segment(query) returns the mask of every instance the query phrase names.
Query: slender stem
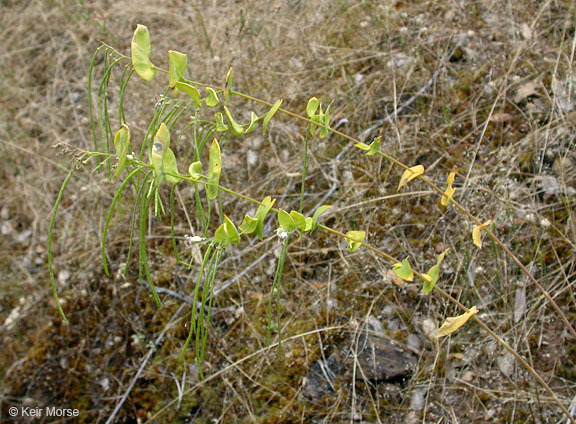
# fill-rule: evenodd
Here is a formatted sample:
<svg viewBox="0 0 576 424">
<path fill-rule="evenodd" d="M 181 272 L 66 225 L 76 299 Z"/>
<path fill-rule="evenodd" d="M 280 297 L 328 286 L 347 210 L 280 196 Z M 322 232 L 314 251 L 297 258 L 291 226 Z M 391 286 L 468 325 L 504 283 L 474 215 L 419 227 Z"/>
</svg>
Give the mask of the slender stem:
<svg viewBox="0 0 576 424">
<path fill-rule="evenodd" d="M 57 292 L 56 284 L 54 276 L 53 263 L 53 252 L 52 248 L 53 236 L 53 231 L 57 212 L 63 197 L 64 192 L 73 174 L 77 161 L 74 161 L 61 187 L 56 201 L 53 208 L 49 229 L 48 238 L 47 257 L 49 273 L 53 296 L 58 310 L 65 322 L 67 322 L 67 319 L 61 306 Z M 82 155 L 79 160 L 83 159 Z"/>
<path fill-rule="evenodd" d="M 576 338 L 576 331 L 562 310 L 550 295 L 510 249 L 489 229 L 485 229 L 486 234 L 499 246 L 503 249 L 506 254 L 512 261 L 518 265 L 521 270 L 530 280 L 544 296 L 558 314 L 571 334 Z M 278 111 L 296 119 L 321 127 L 325 127 L 320 123 L 314 122 L 310 119 L 285 109 L 279 108 Z M 467 216 L 467 217 L 478 225 L 482 222 L 477 218 L 458 202 L 452 199 L 455 207 Z M 232 91 L 233 94 L 248 100 L 271 107 L 273 104 L 240 92 Z M 378 154 L 390 162 L 406 170 L 410 167 L 406 165 L 388 154 L 379 151 Z M 326 127 L 332 133 L 353 143 L 360 143 L 360 141 L 346 134 L 332 128 Z M 441 189 L 425 176 L 421 175 L 417 177 L 428 185 L 434 190 L 440 194 L 445 193 Z M 209 87 L 218 90 L 224 90 L 221 87 L 189 81 L 189 83 L 204 87 Z"/>
<path fill-rule="evenodd" d="M 305 133 L 304 155 L 303 158 L 301 187 L 300 194 L 299 212 L 301 213 L 303 212 L 303 208 L 305 191 L 305 187 L 307 172 L 308 151 L 309 145 L 309 138 L 310 132 L 307 126 Z"/>
<path fill-rule="evenodd" d="M 524 367 L 531 373 L 559 406 L 563 412 L 569 418 L 572 423 L 576 424 L 576 420 L 572 416 L 550 387 L 531 365 L 479 318 L 477 316 L 473 316 L 474 321 L 479 325 L 493 338 L 515 357 L 520 363 Z M 435 291 L 465 312 L 470 311 L 466 307 L 435 284 Z M 378 255 L 394 263 L 400 262 L 399 260 L 383 251 L 366 243 L 362 242 L 364 247 Z M 220 190 L 259 205 L 262 203 L 247 196 L 221 186 Z M 346 239 L 346 235 L 336 230 L 319 223 L 318 227 L 329 233 L 337 236 Z M 423 279 L 422 274 L 414 270 L 416 275 Z M 278 212 L 277 208 L 271 208 L 271 211 Z"/>
<path fill-rule="evenodd" d="M 570 421 L 572 424 L 576 423 L 576 420 L 567 409 L 546 382 L 527 361 L 508 344 L 475 315 L 474 314 L 471 318 L 520 362 L 524 368 L 528 370 L 534 377 L 550 395 L 555 402 Z M 456 305 L 465 312 L 468 312 L 468 309 L 452 296 L 437 286 L 435 286 L 435 291 L 448 300 Z"/>
</svg>

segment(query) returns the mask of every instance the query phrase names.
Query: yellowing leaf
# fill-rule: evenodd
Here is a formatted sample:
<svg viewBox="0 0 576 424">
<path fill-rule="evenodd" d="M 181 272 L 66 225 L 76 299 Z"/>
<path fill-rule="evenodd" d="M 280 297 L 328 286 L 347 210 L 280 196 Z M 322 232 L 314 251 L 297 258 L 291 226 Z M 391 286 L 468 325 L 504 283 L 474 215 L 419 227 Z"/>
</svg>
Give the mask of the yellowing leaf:
<svg viewBox="0 0 576 424">
<path fill-rule="evenodd" d="M 170 134 L 167 126 L 163 123 L 161 123 L 154 138 L 151 153 L 151 162 L 154 168 L 156 185 L 159 186 L 164 179 L 164 156 L 170 144 Z"/>
<path fill-rule="evenodd" d="M 356 147 L 360 149 L 365 151 L 369 151 L 371 146 L 364 143 L 358 142 L 359 143 L 355 143 L 355 147 Z"/>
<path fill-rule="evenodd" d="M 414 276 L 413 271 L 407 257 L 401 263 L 397 263 L 393 265 L 393 272 L 400 278 L 406 281 L 413 281 Z"/>
<path fill-rule="evenodd" d="M 231 89 L 233 78 L 233 72 L 232 68 L 230 68 L 226 76 L 225 86 L 224 97 L 224 103 L 227 104 L 229 99 L 232 95 L 232 87 Z"/>
<path fill-rule="evenodd" d="M 356 147 L 366 152 L 366 155 L 369 156 L 375 155 L 380 149 L 381 145 L 381 136 L 377 136 L 370 145 L 361 142 L 355 143 L 355 147 Z"/>
<path fill-rule="evenodd" d="M 175 85 L 176 89 L 183 92 L 189 96 L 193 101 L 194 105 L 196 109 L 199 109 L 201 105 L 200 98 L 200 94 L 198 90 L 196 88 L 189 84 L 182 82 L 176 82 Z"/>
<path fill-rule="evenodd" d="M 199 179 L 201 177 L 202 171 L 202 163 L 199 161 L 198 161 L 191 163 L 189 166 L 188 171 L 191 177 L 195 179 Z"/>
<path fill-rule="evenodd" d="M 137 28 L 134 33 L 131 45 L 132 64 L 137 74 L 146 81 L 151 81 L 154 77 L 156 73 L 156 69 L 149 59 L 150 53 L 150 42 L 149 33 L 147 27 L 142 25 L 137 25 Z"/>
<path fill-rule="evenodd" d="M 415 166 L 410 168 L 405 171 L 402 176 L 398 186 L 398 190 L 412 180 L 416 178 L 424 173 L 424 167 L 421 165 L 417 165 Z"/>
<path fill-rule="evenodd" d="M 230 124 L 230 128 L 232 133 L 237 136 L 243 134 L 244 130 L 243 126 L 237 123 L 233 118 L 229 110 L 226 106 L 224 106 L 224 110 L 227 118 Z"/>
<path fill-rule="evenodd" d="M 374 155 L 378 152 L 379 152 L 381 145 L 381 136 L 377 136 L 370 145 L 370 149 L 366 154 L 367 156 L 371 156 Z"/>
<path fill-rule="evenodd" d="M 440 272 L 440 265 L 445 256 L 450 249 L 448 248 L 438 256 L 436 264 L 430 268 L 427 274 L 422 274 L 421 276 L 425 281 L 422 291 L 423 293 L 427 293 L 432 291 L 437 282 L 439 278 Z"/>
<path fill-rule="evenodd" d="M 472 234 L 474 244 L 480 248 L 482 247 L 481 230 L 486 228 L 486 227 L 492 223 L 492 220 L 489 220 L 480 225 L 474 227 Z"/>
<path fill-rule="evenodd" d="M 267 127 L 270 121 L 280 107 L 283 101 L 282 99 L 279 100 L 275 102 L 275 103 L 268 112 L 264 115 L 263 120 L 263 126 L 262 124 L 263 129 L 263 133 L 265 136 L 267 129 Z"/>
<path fill-rule="evenodd" d="M 207 106 L 212 107 L 213 107 L 219 104 L 219 101 L 218 96 L 214 89 L 207 87 L 206 90 L 208 91 L 209 95 L 205 100 Z"/>
<path fill-rule="evenodd" d="M 447 186 L 443 196 L 442 195 L 441 201 L 441 205 L 443 206 L 447 206 L 456 190 L 456 189 L 452 187 L 455 178 L 456 172 L 451 172 L 448 177 L 447 180 Z"/>
<path fill-rule="evenodd" d="M 126 125 L 122 125 L 120 129 L 116 132 L 114 140 L 114 145 L 116 154 L 119 158 L 119 162 L 117 166 L 117 169 L 114 175 L 115 177 L 119 176 L 126 167 L 126 163 L 130 142 L 130 134 L 129 129 Z"/>
<path fill-rule="evenodd" d="M 324 138 L 328 135 L 329 131 L 330 117 L 330 107 L 332 103 L 326 108 L 326 110 L 320 117 L 320 122 L 325 126 L 320 128 L 319 138 Z"/>
<path fill-rule="evenodd" d="M 223 132 L 228 130 L 230 128 L 224 122 L 223 114 L 221 112 L 217 112 L 215 115 L 216 131 L 219 132 Z"/>
<path fill-rule="evenodd" d="M 179 52 L 170 50 L 169 52 L 169 88 L 175 88 L 177 82 L 181 82 L 185 79 L 184 76 L 186 70 L 187 64 L 187 55 Z"/>
<path fill-rule="evenodd" d="M 177 184 L 181 179 L 172 174 L 178 174 L 177 162 L 175 155 L 172 150 L 168 147 L 165 152 L 163 156 L 163 172 L 165 176 L 167 182 L 171 184 Z"/>
<path fill-rule="evenodd" d="M 348 242 L 348 248 L 350 252 L 354 252 L 355 251 L 361 246 L 363 241 L 364 241 L 366 235 L 365 231 L 350 231 L 346 233 L 346 237 Z"/>
<path fill-rule="evenodd" d="M 251 112 L 251 118 L 250 122 L 247 127 L 244 131 L 244 134 L 248 134 L 252 132 L 255 129 L 256 125 L 256 124 L 260 118 L 253 112 Z"/>
<path fill-rule="evenodd" d="M 473 306 L 469 311 L 463 314 L 456 317 L 452 317 L 446 318 L 445 322 L 442 325 L 437 331 L 435 336 L 438 338 L 448 335 L 455 332 L 461 327 L 474 315 L 479 312 L 476 306 Z"/>
<path fill-rule="evenodd" d="M 311 119 L 315 114 L 319 106 L 319 102 L 317 98 L 313 97 L 308 102 L 306 110 L 307 116 Z"/>
<path fill-rule="evenodd" d="M 221 173 L 222 166 L 221 153 L 220 147 L 218 141 L 214 139 L 209 149 L 208 183 L 206 186 L 206 191 L 208 200 L 213 200 L 218 196 L 219 188 L 219 181 Z"/>
</svg>

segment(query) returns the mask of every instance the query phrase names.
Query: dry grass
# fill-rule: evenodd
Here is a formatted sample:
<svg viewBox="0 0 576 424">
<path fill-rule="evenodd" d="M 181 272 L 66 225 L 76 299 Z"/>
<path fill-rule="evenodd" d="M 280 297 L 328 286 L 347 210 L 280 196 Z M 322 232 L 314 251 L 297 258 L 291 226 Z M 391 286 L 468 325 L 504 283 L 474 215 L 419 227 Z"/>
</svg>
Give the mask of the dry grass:
<svg viewBox="0 0 576 424">
<path fill-rule="evenodd" d="M 220 84 L 230 66 L 234 68 L 236 90 L 271 101 L 283 97 L 287 109 L 301 112 L 312 95 L 333 102 L 333 119 L 339 130 L 356 137 L 383 136 L 383 150 L 408 164 L 423 163 L 428 176 L 443 187 L 447 172 L 458 166 L 458 199 L 478 217 L 497 220 L 497 232 L 559 304 L 572 323 L 576 322 L 574 287 L 576 271 L 575 73 L 576 11 L 571 1 L 316 2 L 251 0 L 244 2 L 79 2 L 56 0 L 49 2 L 0 2 L 0 135 L 1 157 L 0 320 L 2 389 L 0 422 L 17 422 L 6 415 L 10 405 L 78 407 L 82 422 L 105 422 L 154 341 L 180 306 L 179 300 L 163 295 L 165 307 L 158 311 L 134 273 L 123 276 L 116 272 L 127 256 L 128 218 L 115 218 L 108 248 L 114 276 L 105 278 L 99 259 L 99 236 L 115 187 L 105 176 L 81 169 L 70 184 L 59 213 L 55 254 L 60 293 L 71 324 L 64 325 L 51 301 L 46 258 L 46 237 L 50 213 L 70 160 L 50 147 L 59 142 L 91 148 L 86 86 L 91 55 L 102 40 L 126 53 L 136 23 L 146 24 L 151 32 L 154 63 L 165 63 L 165 51 L 172 49 L 188 53 L 190 74 L 197 81 Z M 228 253 L 218 274 L 217 285 L 243 275 L 217 297 L 204 372 L 208 379 L 200 383 L 195 368 L 176 361 L 187 333 L 185 313 L 177 316 L 118 415 L 117 422 L 142 422 L 175 400 L 155 422 L 557 422 L 563 415 L 534 379 L 473 323 L 439 343 L 427 336 L 427 329 L 460 312 L 439 297 L 420 294 L 418 283 L 396 286 L 387 275 L 390 265 L 363 249 L 349 255 L 343 242 L 319 232 L 291 244 L 282 285 L 284 358 L 278 358 L 276 348 L 266 348 L 267 300 L 275 265 L 274 240 L 244 244 Z M 439 210 L 437 196 L 417 180 L 396 196 L 400 170 L 380 159 L 360 155 L 335 136 L 312 142 L 305 212 L 322 200 L 335 206 L 324 222 L 337 230 L 366 229 L 369 243 L 397 257 L 409 256 L 419 269 L 426 270 L 445 247 L 451 247 L 439 285 L 465 304 L 479 306 L 482 319 L 531 363 L 567 407 L 576 393 L 576 344 L 542 295 L 500 250 L 487 241 L 481 251 L 471 244 L 471 223 L 453 209 Z M 297 208 L 301 162 L 304 126 L 283 116 L 276 118 L 269 134 L 230 139 L 224 151 L 224 184 L 256 198 L 273 195 L 284 209 Z M 352 377 L 355 333 L 376 317 L 386 335 L 403 346 L 419 340 L 418 365 L 412 376 L 401 384 L 370 381 Z M 156 286 L 189 294 L 194 275 L 176 265 L 171 255 L 169 220 L 154 221 L 150 234 L 149 253 Z M 132 80 L 126 110 L 134 139 L 142 139 L 162 86 Z M 326 397 L 313 401 L 304 396 L 309 369 L 317 360 L 338 354 L 347 368 Z M 182 185 L 176 232 L 181 236 L 192 231 L 183 211 L 193 215 L 192 192 Z M 226 196 L 223 207 L 236 223 L 251 206 Z M 238 102 L 233 105 L 245 121 L 254 105 Z M 178 386 L 184 378 L 187 394 L 178 402 Z M 183 157 L 190 152 L 182 142 L 177 153 Z"/>
</svg>

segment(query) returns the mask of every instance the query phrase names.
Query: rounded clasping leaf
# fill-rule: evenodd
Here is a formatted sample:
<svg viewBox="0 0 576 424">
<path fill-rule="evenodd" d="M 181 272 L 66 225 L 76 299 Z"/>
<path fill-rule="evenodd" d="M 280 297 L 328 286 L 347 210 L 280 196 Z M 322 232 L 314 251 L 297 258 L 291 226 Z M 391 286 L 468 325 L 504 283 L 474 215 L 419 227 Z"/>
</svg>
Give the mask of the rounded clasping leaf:
<svg viewBox="0 0 576 424">
<path fill-rule="evenodd" d="M 149 58 L 151 49 L 150 44 L 149 32 L 147 27 L 139 24 L 134 32 L 131 44 L 132 64 L 137 74 L 143 79 L 147 81 L 152 81 L 155 76 L 156 72 L 155 66 L 151 62 Z"/>
</svg>

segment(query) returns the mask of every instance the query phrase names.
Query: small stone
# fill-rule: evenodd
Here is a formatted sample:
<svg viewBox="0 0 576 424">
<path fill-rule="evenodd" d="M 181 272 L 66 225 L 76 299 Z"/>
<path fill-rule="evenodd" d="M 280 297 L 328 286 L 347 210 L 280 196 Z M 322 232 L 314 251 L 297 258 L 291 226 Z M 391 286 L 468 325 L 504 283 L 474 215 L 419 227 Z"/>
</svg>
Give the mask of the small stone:
<svg viewBox="0 0 576 424">
<path fill-rule="evenodd" d="M 372 331 L 376 333 L 384 333 L 384 331 L 382 323 L 375 317 L 371 315 L 367 317 L 366 321 L 366 325 L 367 329 Z"/>
<path fill-rule="evenodd" d="M 70 277 L 70 272 L 66 270 L 63 270 L 58 273 L 57 279 L 60 284 L 64 285 Z"/>
<path fill-rule="evenodd" d="M 424 319 L 422 322 L 422 330 L 425 335 L 429 338 L 431 339 L 435 339 L 435 335 L 437 330 L 437 325 L 435 321 L 431 319 Z"/>
<path fill-rule="evenodd" d="M 251 167 L 256 165 L 258 161 L 258 156 L 256 152 L 252 150 L 248 150 L 247 155 L 247 162 L 250 167 L 251 165 Z"/>
<path fill-rule="evenodd" d="M 390 340 L 384 337 L 362 334 L 358 343 L 358 362 L 363 371 L 357 374 L 358 379 L 366 378 L 375 381 L 383 381 L 404 378 L 408 376 L 416 365 L 417 362 L 412 353 L 399 347 Z"/>
<path fill-rule="evenodd" d="M 514 369 L 514 358 L 512 354 L 508 352 L 508 353 L 505 354 L 497 358 L 496 362 L 501 372 L 507 377 L 511 377 L 512 374 Z"/>
<path fill-rule="evenodd" d="M 412 333 L 407 336 L 406 343 L 407 347 L 413 352 L 415 353 L 419 353 L 421 349 L 422 345 L 422 343 L 419 337 L 415 334 Z"/>
<path fill-rule="evenodd" d="M 109 389 L 110 385 L 110 381 L 108 377 L 103 377 L 98 383 L 102 388 L 105 392 L 106 391 Z"/>
<path fill-rule="evenodd" d="M 414 390 L 410 403 L 410 409 L 417 412 L 421 411 L 423 409 L 425 401 L 425 397 L 428 389 L 425 387 Z"/>
<path fill-rule="evenodd" d="M 309 399 L 315 401 L 319 400 L 325 396 L 334 392 L 333 382 L 342 372 L 343 367 L 339 360 L 337 355 L 334 352 L 327 360 L 320 359 L 314 362 L 311 366 L 305 381 L 304 396 Z"/>
</svg>

